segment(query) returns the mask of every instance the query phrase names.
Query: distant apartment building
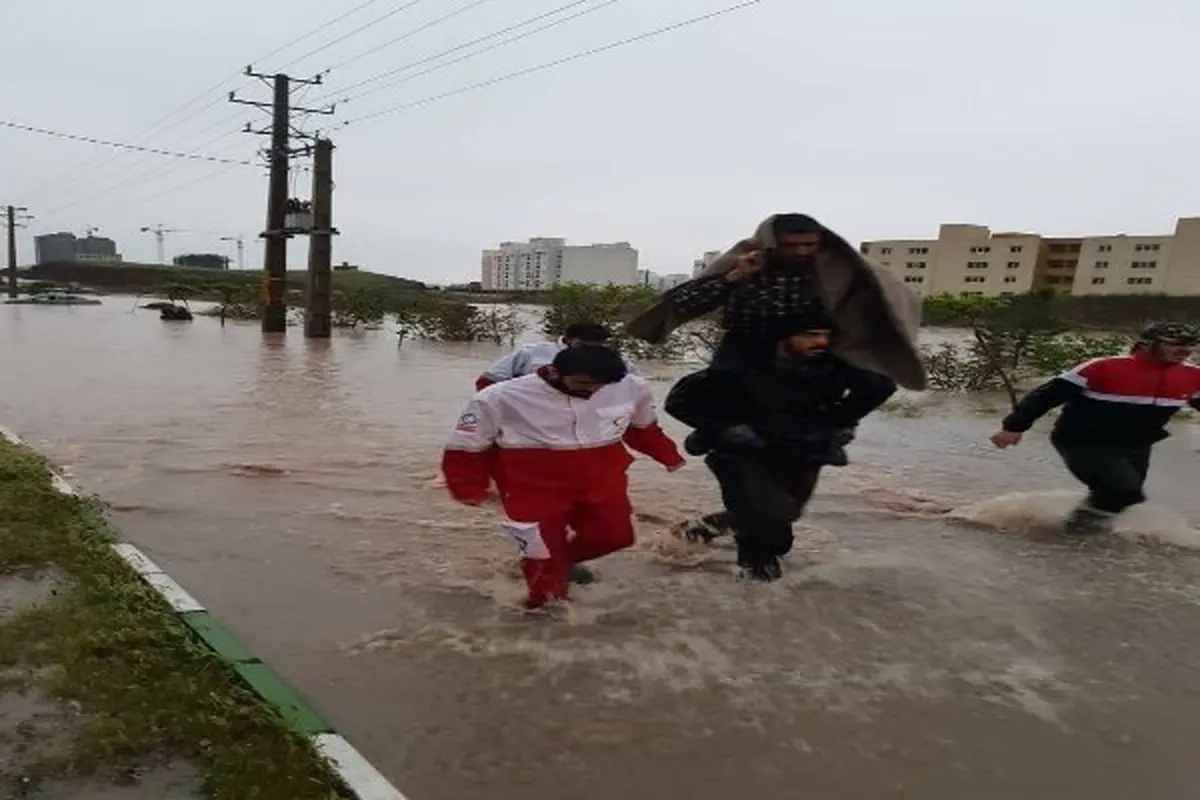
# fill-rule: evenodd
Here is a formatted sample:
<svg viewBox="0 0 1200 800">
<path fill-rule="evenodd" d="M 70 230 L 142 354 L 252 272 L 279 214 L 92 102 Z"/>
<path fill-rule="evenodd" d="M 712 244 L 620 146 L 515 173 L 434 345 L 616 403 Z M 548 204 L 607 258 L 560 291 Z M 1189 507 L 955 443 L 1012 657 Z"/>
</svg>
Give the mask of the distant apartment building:
<svg viewBox="0 0 1200 800">
<path fill-rule="evenodd" d="M 1173 234 L 1057 237 L 1033 233 L 995 232 L 982 225 L 942 224 L 937 239 L 900 239 L 863 242 L 862 253 L 892 270 L 923 296 L 946 293 L 965 295 L 996 296 L 1048 289 L 1078 295 L 1168 294 L 1173 295 L 1200 295 L 1200 217 L 1178 219 Z"/>
<path fill-rule="evenodd" d="M 76 262 L 119 263 L 122 259 L 113 240 L 103 237 L 87 236 L 80 239 L 70 232 L 59 232 L 35 237 L 35 259 L 37 264 Z"/>
<path fill-rule="evenodd" d="M 675 287 L 691 279 L 692 275 L 681 273 L 677 273 L 662 275 L 646 270 L 639 270 L 639 283 L 657 290 L 661 292 Z"/>
<path fill-rule="evenodd" d="M 522 242 L 502 242 L 497 248 L 483 250 L 481 262 L 481 284 L 484 291 L 540 291 L 565 283 L 578 283 L 596 285 L 633 285 L 639 282 L 638 251 L 627 242 L 580 245 L 567 245 L 565 239 L 541 237 Z"/>
<path fill-rule="evenodd" d="M 692 277 L 696 277 L 706 268 L 722 254 L 722 250 L 705 251 L 701 257 L 693 261 Z"/>
</svg>

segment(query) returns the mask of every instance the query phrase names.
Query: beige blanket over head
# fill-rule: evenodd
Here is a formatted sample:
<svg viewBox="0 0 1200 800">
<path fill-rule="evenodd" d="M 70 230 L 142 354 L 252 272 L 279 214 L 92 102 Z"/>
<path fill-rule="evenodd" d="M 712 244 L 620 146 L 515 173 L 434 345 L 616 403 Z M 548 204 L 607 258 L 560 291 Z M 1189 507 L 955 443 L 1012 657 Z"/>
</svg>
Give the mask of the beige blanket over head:
<svg viewBox="0 0 1200 800">
<path fill-rule="evenodd" d="M 815 264 L 822 302 L 838 327 L 832 351 L 852 365 L 888 376 L 903 388 L 920 391 L 926 389 L 926 376 L 917 343 L 921 312 L 920 298 L 895 273 L 863 256 L 839 235 L 823 226 L 823 243 Z M 650 343 L 661 343 L 676 329 L 693 319 L 676 313 L 663 299 L 626 325 L 629 334 Z M 760 224 L 752 237 L 740 241 L 715 260 L 698 277 L 725 273 L 734 266 L 739 255 L 750 251 L 772 249 L 775 245 L 772 216 Z"/>
</svg>

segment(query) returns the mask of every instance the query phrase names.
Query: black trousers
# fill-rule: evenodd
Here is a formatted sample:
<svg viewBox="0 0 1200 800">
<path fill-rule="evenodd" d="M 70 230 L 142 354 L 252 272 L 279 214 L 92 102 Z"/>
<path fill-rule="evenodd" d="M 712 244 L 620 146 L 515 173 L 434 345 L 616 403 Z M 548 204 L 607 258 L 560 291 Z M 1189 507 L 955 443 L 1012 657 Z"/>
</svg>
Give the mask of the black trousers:
<svg viewBox="0 0 1200 800">
<path fill-rule="evenodd" d="M 705 458 L 706 464 L 717 480 L 720 488 L 725 511 L 720 514 L 709 515 L 703 521 L 712 527 L 732 529 L 737 543 L 739 564 L 748 565 L 769 561 L 787 554 L 794 544 L 793 524 L 800 516 L 815 490 L 822 465 L 770 458 L 767 454 L 712 452 Z"/>
<path fill-rule="evenodd" d="M 1111 513 L 1119 513 L 1146 500 L 1144 488 L 1149 466 L 1151 445 L 1114 445 L 1098 443 L 1087 443 L 1055 439 L 1051 442 L 1062 458 L 1069 471 L 1089 489 L 1088 503 L 1092 508 Z"/>
</svg>

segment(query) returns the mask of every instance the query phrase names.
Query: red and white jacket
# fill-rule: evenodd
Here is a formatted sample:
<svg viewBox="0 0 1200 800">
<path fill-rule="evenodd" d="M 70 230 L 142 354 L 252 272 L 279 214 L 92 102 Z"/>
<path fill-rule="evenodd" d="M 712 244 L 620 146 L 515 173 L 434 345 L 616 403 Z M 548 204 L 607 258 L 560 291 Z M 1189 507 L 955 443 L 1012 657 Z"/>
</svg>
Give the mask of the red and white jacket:
<svg viewBox="0 0 1200 800">
<path fill-rule="evenodd" d="M 606 483 L 623 484 L 624 476 L 633 459 L 624 444 L 668 467 L 684 462 L 675 444 L 659 427 L 652 393 L 645 379 L 631 375 L 618 383 L 604 387 L 587 399 L 569 396 L 550 384 L 540 372 L 492 385 L 476 394 L 458 420 L 443 452 L 442 467 L 451 496 L 461 501 L 478 501 L 484 497 L 494 468 L 503 472 L 505 492 L 591 492 Z"/>
<path fill-rule="evenodd" d="M 1112 444 L 1149 445 L 1167 437 L 1165 426 L 1176 412 L 1188 404 L 1200 411 L 1200 367 L 1190 364 L 1167 363 L 1157 359 L 1145 348 L 1124 355 L 1098 358 L 1087 361 L 1044 384 L 1024 397 L 1002 424 L 1005 430 L 1021 432 L 1029 429 L 1038 418 L 1059 405 L 1065 405 L 1051 435 L 1058 439 Z"/>
</svg>

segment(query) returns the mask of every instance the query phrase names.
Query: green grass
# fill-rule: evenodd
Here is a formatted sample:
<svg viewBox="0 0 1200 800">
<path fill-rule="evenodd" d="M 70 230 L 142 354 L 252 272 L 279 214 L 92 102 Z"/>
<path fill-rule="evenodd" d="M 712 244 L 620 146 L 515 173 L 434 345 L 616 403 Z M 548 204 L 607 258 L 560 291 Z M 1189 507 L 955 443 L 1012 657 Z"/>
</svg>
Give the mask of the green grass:
<svg viewBox="0 0 1200 800">
<path fill-rule="evenodd" d="M 49 748 L 23 767 L 35 782 L 52 778 L 118 774 L 165 756 L 193 763 L 202 771 L 206 795 L 217 800 L 324 800 L 340 797 L 336 781 L 304 738 L 287 730 L 273 712 L 240 684 L 234 673 L 192 635 L 162 600 L 109 548 L 114 535 L 95 503 L 54 492 L 43 459 L 0 438 L 0 575 L 35 574 L 53 568 L 65 578 L 49 602 L 15 615 L 0 626 L 0 672 L 30 688 L 39 688 L 51 696 L 77 703 L 83 713 L 64 746 Z"/>
</svg>

